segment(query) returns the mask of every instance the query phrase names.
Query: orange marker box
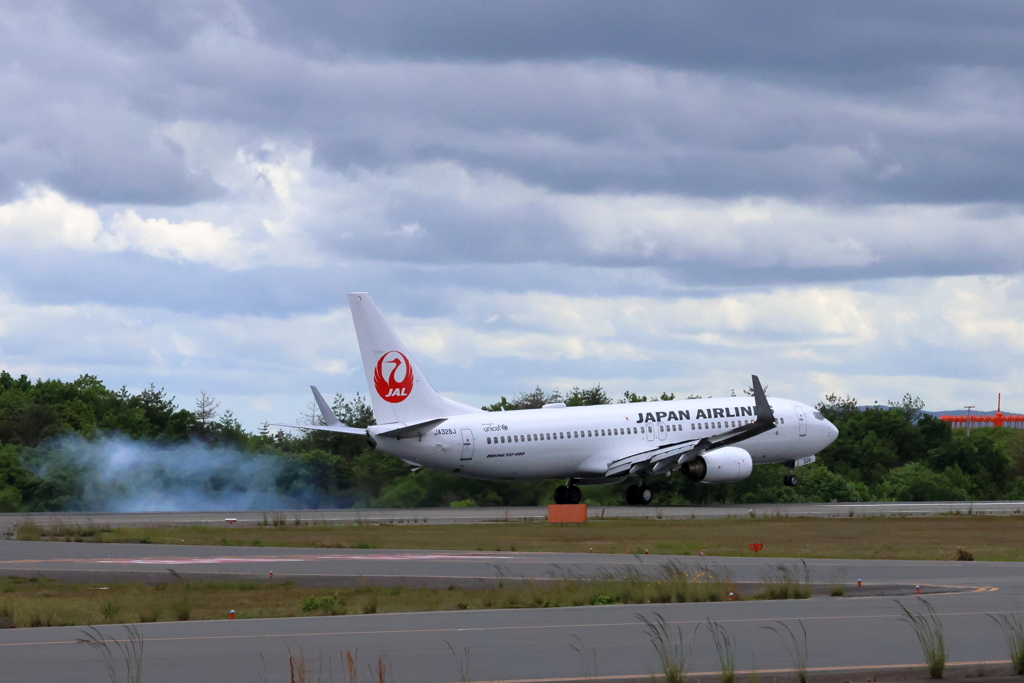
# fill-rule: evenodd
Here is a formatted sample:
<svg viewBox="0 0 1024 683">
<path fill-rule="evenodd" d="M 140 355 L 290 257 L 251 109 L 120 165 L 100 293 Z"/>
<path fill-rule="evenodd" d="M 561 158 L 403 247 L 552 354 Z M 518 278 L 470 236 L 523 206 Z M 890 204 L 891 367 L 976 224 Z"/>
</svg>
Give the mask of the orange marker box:
<svg viewBox="0 0 1024 683">
<path fill-rule="evenodd" d="M 548 510 L 547 521 L 553 523 L 582 523 L 587 521 L 587 504 L 582 504 L 570 505 L 572 504 L 560 505 L 555 504 L 548 506 Z"/>
</svg>

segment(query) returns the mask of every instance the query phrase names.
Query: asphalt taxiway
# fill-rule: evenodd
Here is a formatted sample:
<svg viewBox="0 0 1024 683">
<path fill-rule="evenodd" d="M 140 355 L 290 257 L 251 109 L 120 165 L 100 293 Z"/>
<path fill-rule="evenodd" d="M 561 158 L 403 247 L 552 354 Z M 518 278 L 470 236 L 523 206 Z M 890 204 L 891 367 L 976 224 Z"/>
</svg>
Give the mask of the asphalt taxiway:
<svg viewBox="0 0 1024 683">
<path fill-rule="evenodd" d="M 387 659 L 393 680 L 445 683 L 460 680 L 467 665 L 469 680 L 540 680 L 600 676 L 645 678 L 658 668 L 654 650 L 638 616 L 662 615 L 693 644 L 692 671 L 716 671 L 718 658 L 704 625 L 710 617 L 726 627 L 736 642 L 737 669 L 792 669 L 790 655 L 778 631 L 780 621 L 797 630 L 806 626 L 810 668 L 882 667 L 920 664 L 920 650 L 911 628 L 902 621 L 896 598 L 913 610 L 923 609 L 917 598 L 870 595 L 872 587 L 922 585 L 945 627 L 953 661 L 1001 661 L 1007 658 L 1000 629 L 986 614 L 1020 610 L 1024 604 L 1024 563 L 807 560 L 813 582 L 848 586 L 845 597 L 798 600 L 527 609 L 143 624 L 145 681 L 215 680 L 220 681 L 288 680 L 288 653 L 302 653 L 312 667 L 331 665 L 334 679 L 342 680 L 340 652 L 358 650 L 362 677 L 381 655 Z M 756 581 L 779 562 L 798 567 L 798 561 L 767 558 L 714 558 L 536 553 L 392 552 L 128 545 L 0 542 L 0 574 L 28 565 L 43 573 L 108 565 L 126 571 L 172 568 L 181 573 L 265 574 L 273 564 L 275 580 L 310 575 L 389 577 L 395 581 L 418 575 L 441 581 L 491 579 L 498 575 L 544 578 L 568 571 L 585 574 L 631 568 L 653 574 L 668 560 L 690 565 L 701 561 L 742 581 Z M 77 643 L 80 627 L 0 630 L 0 654 L 4 680 L 63 681 L 108 680 L 97 652 Z M 122 626 L 100 626 L 104 634 L 123 638 Z M 859 595 L 855 586 L 859 578 L 865 590 Z"/>
</svg>

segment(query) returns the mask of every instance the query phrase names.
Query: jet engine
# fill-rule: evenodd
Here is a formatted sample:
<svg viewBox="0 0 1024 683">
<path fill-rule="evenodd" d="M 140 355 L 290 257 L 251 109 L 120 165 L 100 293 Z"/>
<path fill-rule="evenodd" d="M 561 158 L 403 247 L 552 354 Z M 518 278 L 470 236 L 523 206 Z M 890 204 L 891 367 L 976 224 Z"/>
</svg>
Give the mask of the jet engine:
<svg viewBox="0 0 1024 683">
<path fill-rule="evenodd" d="M 682 465 L 681 471 L 692 480 L 706 484 L 738 482 L 746 478 L 751 474 L 753 465 L 752 458 L 746 450 L 736 447 L 723 447 L 705 453 Z"/>
</svg>

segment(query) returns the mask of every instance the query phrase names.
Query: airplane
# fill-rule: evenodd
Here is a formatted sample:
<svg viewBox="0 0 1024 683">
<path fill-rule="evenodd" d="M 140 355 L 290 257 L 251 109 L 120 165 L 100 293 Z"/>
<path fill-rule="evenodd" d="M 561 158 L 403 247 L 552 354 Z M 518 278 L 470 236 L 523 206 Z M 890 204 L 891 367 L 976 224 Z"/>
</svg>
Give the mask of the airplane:
<svg viewBox="0 0 1024 683">
<path fill-rule="evenodd" d="M 432 388 L 410 353 L 367 293 L 352 293 L 348 297 L 376 424 L 362 429 L 342 424 L 316 387 L 311 388 L 324 425 L 274 425 L 356 435 L 367 438 L 371 446 L 412 466 L 478 479 L 496 481 L 559 479 L 566 481 L 553 492 L 556 504 L 582 503 L 581 484 L 609 484 L 635 479 L 625 492 L 628 505 L 650 505 L 654 495 L 646 482 L 650 477 L 677 473 L 704 484 L 739 482 L 750 475 L 754 464 L 786 463 L 790 469 L 783 482 L 789 487 L 797 484 L 794 468 L 814 462 L 815 455 L 837 438 L 839 430 L 816 409 L 794 400 L 766 397 L 758 377 L 752 376 L 752 396 L 680 400 L 570 407 L 555 402 L 539 409 L 488 412 L 445 398 Z"/>
</svg>

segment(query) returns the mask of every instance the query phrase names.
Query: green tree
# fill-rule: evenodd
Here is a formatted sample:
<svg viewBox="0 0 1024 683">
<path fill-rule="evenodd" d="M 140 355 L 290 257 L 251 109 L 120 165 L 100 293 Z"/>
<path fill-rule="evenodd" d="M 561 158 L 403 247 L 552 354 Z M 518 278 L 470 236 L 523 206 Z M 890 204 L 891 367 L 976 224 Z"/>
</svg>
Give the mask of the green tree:
<svg viewBox="0 0 1024 683">
<path fill-rule="evenodd" d="M 61 413 L 61 418 L 66 425 L 85 436 L 90 436 L 98 429 L 98 424 L 93 409 L 79 398 L 77 397 L 64 404 Z"/>
<path fill-rule="evenodd" d="M 943 472 L 936 472 L 930 469 L 922 462 L 908 464 L 892 470 L 881 484 L 880 493 L 884 499 L 899 501 L 936 501 L 969 500 L 968 489 L 970 482 L 956 467 Z"/>
<path fill-rule="evenodd" d="M 498 402 L 487 406 L 483 406 L 482 409 L 488 411 L 531 409 L 541 408 L 548 403 L 554 403 L 561 402 L 562 398 L 559 392 L 555 391 L 549 394 L 538 386 L 533 391 L 527 392 L 518 392 L 510 402 L 503 395 Z"/>
<path fill-rule="evenodd" d="M 863 411 L 849 412 L 839 411 L 839 435 L 836 441 L 822 451 L 819 457 L 831 470 L 852 481 L 861 481 L 869 486 L 874 486 L 881 482 L 891 469 L 907 463 L 923 459 L 925 455 L 924 440 L 918 428 L 906 420 L 902 411 L 872 408 Z"/>
<path fill-rule="evenodd" d="M 38 479 L 27 470 L 23 465 L 20 458 L 21 447 L 14 445 L 0 445 L 0 512 L 14 512 L 21 511 L 24 493 L 33 489 L 38 483 Z"/>
<path fill-rule="evenodd" d="M 371 404 L 357 391 L 353 399 L 347 399 L 340 394 L 336 394 L 332 408 L 335 414 L 341 422 L 351 427 L 364 428 L 376 424 Z"/>
<path fill-rule="evenodd" d="M 575 386 L 565 395 L 564 402 L 567 406 L 581 406 L 604 405 L 609 404 L 612 402 L 600 384 L 598 384 L 589 389 L 581 389 Z"/>
<path fill-rule="evenodd" d="M 815 406 L 824 416 L 827 419 L 837 426 L 844 424 L 846 420 L 860 412 L 857 403 L 857 399 L 849 396 L 841 397 L 834 393 L 824 396 L 826 397 Z"/>
</svg>

